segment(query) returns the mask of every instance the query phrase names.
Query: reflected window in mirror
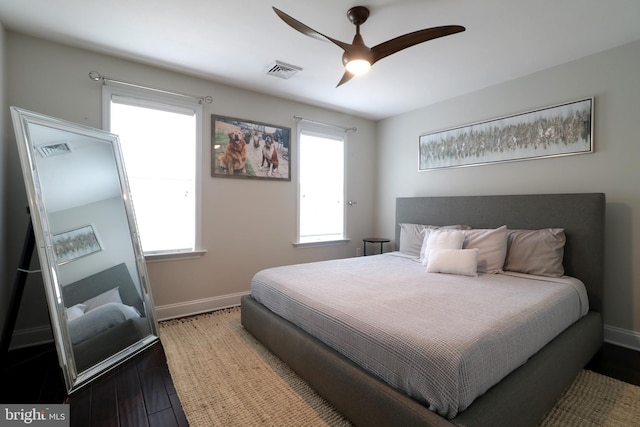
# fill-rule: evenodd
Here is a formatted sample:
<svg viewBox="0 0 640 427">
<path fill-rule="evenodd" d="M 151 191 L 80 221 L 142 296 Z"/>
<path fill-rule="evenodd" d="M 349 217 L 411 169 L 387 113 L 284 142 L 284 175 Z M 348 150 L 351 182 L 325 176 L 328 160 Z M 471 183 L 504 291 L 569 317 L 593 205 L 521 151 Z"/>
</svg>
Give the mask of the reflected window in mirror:
<svg viewBox="0 0 640 427">
<path fill-rule="evenodd" d="M 149 91 L 108 86 L 103 86 L 104 122 L 109 131 L 119 135 L 142 245 L 145 255 L 185 253 L 191 253 L 199 249 L 199 181 L 200 173 L 197 153 L 201 147 L 201 107 L 198 103 L 158 95 Z"/>
</svg>

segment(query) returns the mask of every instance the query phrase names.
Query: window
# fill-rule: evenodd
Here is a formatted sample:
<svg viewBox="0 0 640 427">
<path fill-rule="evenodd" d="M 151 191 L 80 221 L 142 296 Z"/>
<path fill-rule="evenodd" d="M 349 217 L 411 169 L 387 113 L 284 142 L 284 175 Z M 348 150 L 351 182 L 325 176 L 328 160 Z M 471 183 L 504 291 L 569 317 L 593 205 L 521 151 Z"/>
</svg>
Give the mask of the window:
<svg viewBox="0 0 640 427">
<path fill-rule="evenodd" d="M 160 97 L 141 91 L 103 86 L 105 122 L 109 127 L 109 131 L 119 136 L 142 246 L 145 255 L 166 254 L 197 251 L 199 245 L 198 214 L 199 171 L 197 154 L 200 148 L 201 107 L 197 104 Z"/>
<path fill-rule="evenodd" d="M 345 178 L 344 170 L 345 134 L 323 130 L 317 130 L 301 126 L 298 130 L 298 174 L 299 178 L 298 197 L 298 244 L 304 244 L 323 243 L 341 241 L 345 240 Z"/>
</svg>

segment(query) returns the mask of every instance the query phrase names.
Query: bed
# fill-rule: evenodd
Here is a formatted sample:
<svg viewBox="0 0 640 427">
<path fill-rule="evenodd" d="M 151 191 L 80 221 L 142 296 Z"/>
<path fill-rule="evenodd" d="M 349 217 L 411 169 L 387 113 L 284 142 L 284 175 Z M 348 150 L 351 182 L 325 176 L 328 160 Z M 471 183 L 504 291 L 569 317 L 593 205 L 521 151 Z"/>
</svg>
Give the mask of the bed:
<svg viewBox="0 0 640 427">
<path fill-rule="evenodd" d="M 533 426 L 538 424 L 602 344 L 603 338 L 601 312 L 603 289 L 603 255 L 605 196 L 599 193 L 575 194 L 399 198 L 396 202 L 396 250 L 402 247 L 400 224 L 426 224 L 434 226 L 464 225 L 475 230 L 494 230 L 506 225 L 511 230 L 562 229 L 565 237 L 562 261 L 562 274 L 579 279 L 588 298 L 588 305 L 580 315 L 571 320 L 550 338 L 513 366 L 499 368 L 507 372 L 486 390 L 480 389 L 457 408 L 433 406 L 434 395 L 421 396 L 385 376 L 385 369 L 375 370 L 367 359 L 363 363 L 353 352 L 367 353 L 368 338 L 362 338 L 357 327 L 350 326 L 356 333 L 352 352 L 340 347 L 320 333 L 309 334 L 306 319 L 316 316 L 314 307 L 300 317 L 286 320 L 277 305 L 264 306 L 272 304 L 263 294 L 258 282 L 269 282 L 281 272 L 277 268 L 258 273 L 254 279 L 252 294 L 242 298 L 242 323 L 246 329 L 308 382 L 320 394 L 356 425 L 505 426 Z M 404 271 L 424 267 L 412 261 L 386 254 L 381 256 L 295 266 L 302 271 L 301 282 L 313 275 L 307 269 L 316 267 L 318 273 L 326 270 L 328 279 L 347 274 L 355 282 L 359 281 L 358 270 L 372 269 L 372 263 L 384 260 L 398 265 Z M 557 297 L 553 296 L 539 305 L 563 314 L 567 309 L 553 308 Z M 352 317 L 342 305 L 326 302 L 330 309 Z M 482 370 L 472 365 L 463 376 L 463 382 Z M 429 368 L 423 375 L 427 380 L 440 374 L 440 368 Z M 334 272 L 333 264 L 346 266 L 347 273 Z M 317 298 L 306 294 L 296 307 L 309 305 L 304 298 Z M 537 333 L 545 323 L 537 323 L 531 330 Z M 493 280 L 504 275 L 479 274 Z M 423 328 L 422 319 L 415 319 L 416 328 Z M 371 295 L 364 295 L 362 300 L 371 305 Z M 336 298 L 350 299 L 348 294 Z M 409 376 L 415 377 L 415 366 Z M 429 366 L 428 360 L 419 366 Z M 290 306 L 289 300 L 281 305 Z M 415 356 L 402 356 L 411 360 Z M 335 288 L 338 296 L 342 290 Z"/>
<path fill-rule="evenodd" d="M 82 372 L 148 335 L 149 331 L 148 321 L 141 313 L 145 313 L 142 301 L 125 263 L 121 263 L 62 287 L 63 297 L 68 321 L 67 325 L 73 348 L 77 372 Z M 82 313 L 74 314 L 81 307 Z"/>
</svg>

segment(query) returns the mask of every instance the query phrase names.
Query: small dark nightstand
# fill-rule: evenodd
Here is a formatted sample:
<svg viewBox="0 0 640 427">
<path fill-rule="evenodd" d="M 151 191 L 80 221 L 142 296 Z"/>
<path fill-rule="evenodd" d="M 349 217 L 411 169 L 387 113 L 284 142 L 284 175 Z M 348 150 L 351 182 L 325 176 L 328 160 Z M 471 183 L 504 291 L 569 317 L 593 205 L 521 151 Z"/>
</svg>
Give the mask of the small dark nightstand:
<svg viewBox="0 0 640 427">
<path fill-rule="evenodd" d="M 363 238 L 363 255 L 366 256 L 366 249 L 367 243 L 380 243 L 380 252 L 382 255 L 383 251 L 383 247 L 384 243 L 386 243 L 390 242 L 390 240 L 385 238 L 374 238 L 370 237 L 368 238 Z"/>
</svg>

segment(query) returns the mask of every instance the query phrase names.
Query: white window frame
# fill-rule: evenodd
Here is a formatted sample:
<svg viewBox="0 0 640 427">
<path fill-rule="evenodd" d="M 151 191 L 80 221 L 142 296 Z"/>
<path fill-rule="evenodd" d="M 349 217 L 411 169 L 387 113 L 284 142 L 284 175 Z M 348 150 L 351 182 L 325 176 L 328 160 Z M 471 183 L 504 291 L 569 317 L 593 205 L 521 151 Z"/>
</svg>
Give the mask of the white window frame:
<svg viewBox="0 0 640 427">
<path fill-rule="evenodd" d="M 157 108 L 159 103 L 169 111 L 179 111 L 190 110 L 194 112 L 196 120 L 196 136 L 194 181 L 195 199 L 194 249 L 190 250 L 170 250 L 159 252 L 148 252 L 144 253 L 146 261 L 159 261 L 173 259 L 197 258 L 207 252 L 201 247 L 201 231 L 202 205 L 201 200 L 202 188 L 202 163 L 199 155 L 202 151 L 202 105 L 195 101 L 190 101 L 162 93 L 135 87 L 125 87 L 105 84 L 102 88 L 102 121 L 104 130 L 110 131 L 111 120 L 110 115 L 112 98 L 117 97 L 136 99 L 136 104 L 143 106 L 147 104 L 150 108 Z"/>
<path fill-rule="evenodd" d="M 348 141 L 346 132 L 330 126 L 325 126 L 313 123 L 299 122 L 297 126 L 297 136 L 298 146 L 296 151 L 297 184 L 297 219 L 296 240 L 293 246 L 300 247 L 325 246 L 345 244 L 351 241 L 347 236 L 348 223 L 347 222 L 347 157 L 347 147 Z M 301 186 L 300 173 L 301 163 L 300 159 L 301 147 L 301 138 L 303 133 L 308 135 L 331 139 L 337 139 L 342 140 L 343 144 L 343 206 L 342 210 L 343 216 L 343 228 L 341 238 L 333 238 L 324 240 L 306 241 L 301 241 L 300 231 L 301 215 L 301 208 L 300 204 L 301 198 Z"/>
</svg>

